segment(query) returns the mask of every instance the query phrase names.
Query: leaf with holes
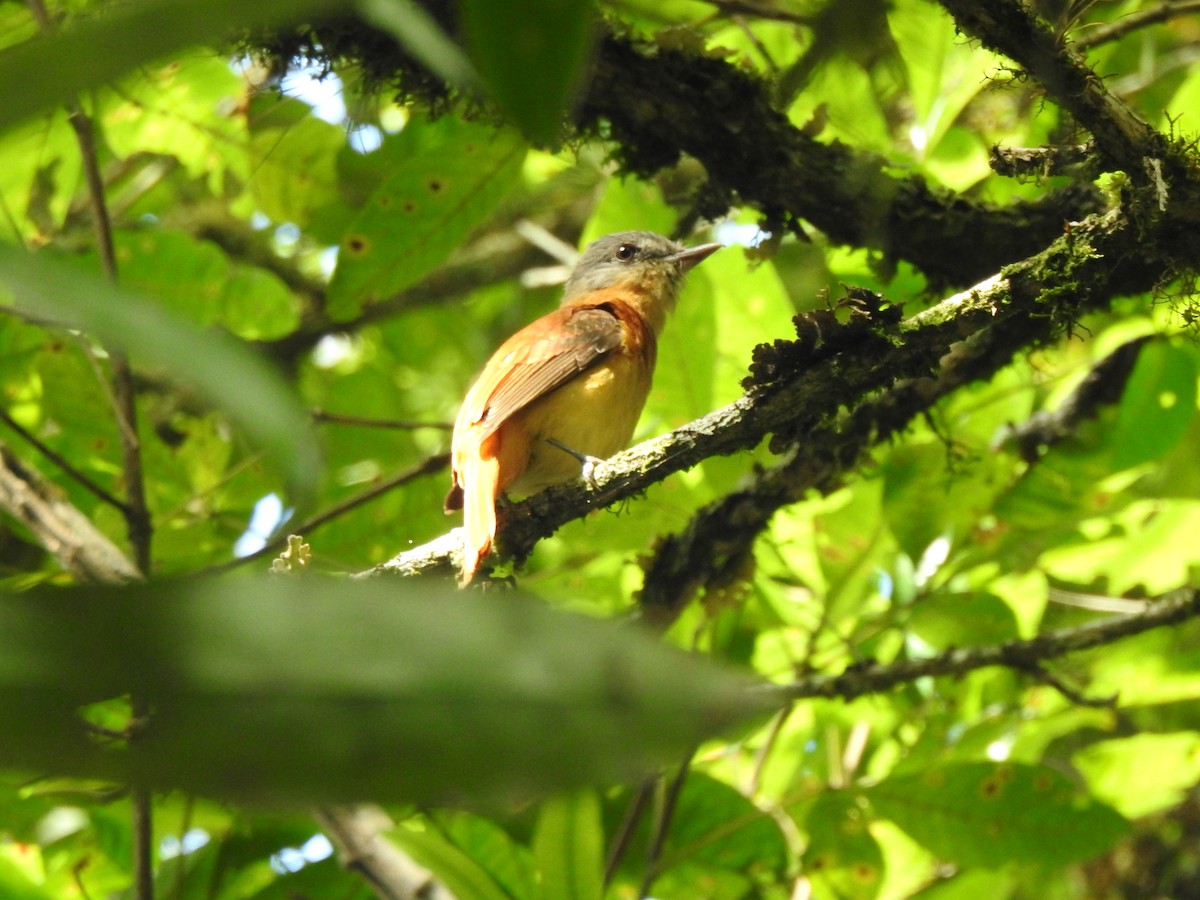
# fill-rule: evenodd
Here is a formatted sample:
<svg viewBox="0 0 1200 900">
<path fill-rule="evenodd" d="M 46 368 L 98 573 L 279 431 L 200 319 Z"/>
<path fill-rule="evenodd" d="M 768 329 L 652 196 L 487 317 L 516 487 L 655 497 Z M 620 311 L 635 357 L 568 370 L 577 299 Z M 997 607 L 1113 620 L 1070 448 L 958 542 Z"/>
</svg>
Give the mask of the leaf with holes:
<svg viewBox="0 0 1200 900">
<path fill-rule="evenodd" d="M 437 267 L 477 228 L 484 223 L 518 180 L 526 146 L 515 134 L 446 118 L 432 124 L 412 123 L 400 134 L 398 152 L 389 152 L 387 157 L 396 160 L 396 168 L 374 191 L 341 240 L 337 267 L 328 294 L 330 315 L 342 321 L 408 287 Z"/>
</svg>

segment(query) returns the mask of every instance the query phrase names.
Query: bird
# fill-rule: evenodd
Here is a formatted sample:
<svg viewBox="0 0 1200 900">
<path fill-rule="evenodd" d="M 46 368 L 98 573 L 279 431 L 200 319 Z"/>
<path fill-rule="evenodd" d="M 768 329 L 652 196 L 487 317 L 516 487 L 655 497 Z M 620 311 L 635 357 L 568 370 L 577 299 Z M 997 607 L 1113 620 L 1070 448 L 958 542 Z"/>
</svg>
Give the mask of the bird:
<svg viewBox="0 0 1200 900">
<path fill-rule="evenodd" d="M 447 514 L 463 509 L 465 536 L 459 583 L 469 585 L 492 550 L 497 528 L 496 501 L 501 495 L 528 496 L 587 474 L 591 464 L 627 447 L 650 390 L 659 338 L 689 270 L 723 246 L 714 242 L 688 247 L 650 231 L 621 231 L 597 239 L 584 250 L 567 279 L 560 306 L 516 332 L 495 351 L 466 395 L 454 425 L 451 449 L 452 484 L 444 505 Z"/>
</svg>

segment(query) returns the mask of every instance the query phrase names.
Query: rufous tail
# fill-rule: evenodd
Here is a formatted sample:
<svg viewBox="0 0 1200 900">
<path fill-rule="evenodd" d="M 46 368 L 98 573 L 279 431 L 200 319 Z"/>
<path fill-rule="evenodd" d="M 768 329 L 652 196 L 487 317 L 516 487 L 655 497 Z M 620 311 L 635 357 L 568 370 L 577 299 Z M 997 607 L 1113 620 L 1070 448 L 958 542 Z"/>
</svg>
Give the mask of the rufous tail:
<svg viewBox="0 0 1200 900">
<path fill-rule="evenodd" d="M 469 460 L 460 475 L 461 482 L 464 486 L 463 497 L 464 521 L 464 548 L 460 584 L 465 586 L 473 579 L 483 561 L 490 554 L 496 530 L 496 517 L 495 508 L 499 487 L 499 459 L 481 454 Z"/>
</svg>

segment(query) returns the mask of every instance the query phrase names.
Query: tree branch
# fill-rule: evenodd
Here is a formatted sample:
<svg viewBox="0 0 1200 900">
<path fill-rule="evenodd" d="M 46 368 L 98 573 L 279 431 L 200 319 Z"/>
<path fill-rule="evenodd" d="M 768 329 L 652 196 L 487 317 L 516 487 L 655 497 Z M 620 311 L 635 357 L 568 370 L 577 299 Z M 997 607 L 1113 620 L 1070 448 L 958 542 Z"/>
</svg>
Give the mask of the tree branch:
<svg viewBox="0 0 1200 900">
<path fill-rule="evenodd" d="M 656 47 L 652 49 L 610 34 L 602 38 L 593 76 L 577 117 L 583 130 L 598 130 L 605 122 L 618 157 L 629 171 L 646 177 L 675 162 L 683 152 L 702 162 L 709 178 L 709 199 L 697 212 L 718 219 L 734 201 L 750 205 L 782 224 L 805 218 L 836 243 L 879 250 L 890 260 L 905 259 L 921 269 L 934 284 L 965 286 L 1045 247 L 1060 231 L 1064 220 L 1081 218 L 1099 209 L 1099 197 L 1090 186 L 1072 186 L 1048 193 L 1038 200 L 999 208 L 930 185 L 918 175 L 895 177 L 884 158 L 855 151 L 838 142 L 821 143 L 797 128 L 773 106 L 765 85 L 722 60 Z"/>
<path fill-rule="evenodd" d="M 596 468 L 591 485 L 581 481 L 558 486 L 503 509 L 498 546 L 501 557 L 523 559 L 537 543 L 567 522 L 647 490 L 649 486 L 708 457 L 750 449 L 773 433 L 772 449 L 790 454 L 783 464 L 758 477 L 750 489 L 735 492 L 698 514 L 684 538 L 668 538 L 652 562 L 643 602 L 691 593 L 719 575 L 762 529 L 775 510 L 812 488 L 827 489 L 866 451 L 900 429 L 951 390 L 990 375 L 1016 354 L 1065 330 L 1084 310 L 1099 308 L 1118 295 L 1151 289 L 1166 266 L 1149 245 L 1139 243 L 1118 213 L 1083 222 L 1039 254 L 900 323 L 883 311 L 851 320 L 853 325 L 824 343 L 810 334 L 812 320 L 798 320 L 802 338 L 759 349 L 755 377 L 744 397 L 678 429 L 615 456 Z M 376 566 L 370 573 L 409 574 L 446 569 L 461 543 L 456 531 Z"/>
<path fill-rule="evenodd" d="M 724 59 L 604 32 L 599 38 L 587 85 L 577 107 L 576 128 L 579 133 L 600 135 L 627 172 L 646 179 L 676 164 L 685 153 L 703 165 L 707 179 L 693 213 L 717 220 L 736 202 L 759 209 L 770 228 L 799 230 L 799 219 L 812 223 L 835 243 L 877 250 L 889 262 L 904 259 L 921 269 L 935 286 L 972 284 L 1004 265 L 1037 252 L 1056 237 L 1064 220 L 1078 220 L 1101 209 L 1102 198 L 1091 185 L 1073 185 L 1050 191 L 1037 200 L 1000 207 L 932 186 L 918 175 L 896 176 L 888 159 L 856 151 L 839 142 L 822 143 L 799 128 L 773 106 L 770 87 Z M 356 60 L 373 73 L 387 73 L 399 82 L 408 77 L 407 61 L 393 43 L 368 26 L 349 28 L 344 21 L 337 29 L 314 26 L 300 35 L 281 36 L 273 46 L 324 60 Z M 419 95 L 428 85 L 409 84 Z"/>
<path fill-rule="evenodd" d="M 874 662 L 852 666 L 839 675 L 813 674 L 786 684 L 770 686 L 764 689 L 782 702 L 819 697 L 852 700 L 867 694 L 881 693 L 926 677 L 959 677 L 979 669 L 1000 666 L 1027 671 L 1040 668 L 1042 663 L 1073 653 L 1109 644 L 1121 639 L 1159 628 L 1175 625 L 1200 617 L 1200 591 L 1187 589 L 1164 596 L 1141 614 L 1108 618 L 1091 624 L 1054 631 L 1032 638 L 997 645 L 950 650 L 932 657 L 882 664 Z"/>
<path fill-rule="evenodd" d="M 126 556 L 75 507 L 67 501 L 58 488 L 35 471 L 21 463 L 6 446 L 0 443 L 0 505 L 15 519 L 31 531 L 46 550 L 57 558 L 66 570 L 81 581 L 99 583 L 122 583 L 138 579 L 141 575 Z"/>
<path fill-rule="evenodd" d="M 1021 65 L 1046 91 L 1052 99 L 1093 135 L 1098 149 L 1113 163 L 1134 179 L 1144 182 L 1149 176 L 1146 170 L 1146 159 L 1171 159 L 1171 176 L 1191 182 L 1190 194 L 1195 195 L 1197 179 L 1193 166 L 1169 145 L 1165 137 L 1140 118 L 1127 104 L 1107 91 L 1104 83 L 1079 56 L 1063 45 L 1053 33 L 1035 18 L 1030 10 L 1015 0 L 939 0 L 962 31 L 980 40 L 984 46 L 1003 54 Z"/>
<path fill-rule="evenodd" d="M 417 864 L 381 834 L 395 825 L 382 809 L 368 804 L 350 807 L 326 807 L 313 811 L 314 818 L 336 848 L 339 861 L 344 868 L 359 873 L 382 900 L 452 900 L 452 895 L 430 872 Z"/>
<path fill-rule="evenodd" d="M 1162 2 L 1157 6 L 1127 15 L 1114 22 L 1090 26 L 1072 41 L 1076 51 L 1082 52 L 1102 44 L 1118 40 L 1136 30 L 1168 21 L 1174 18 L 1200 12 L 1200 0 L 1177 0 L 1177 2 Z"/>
</svg>

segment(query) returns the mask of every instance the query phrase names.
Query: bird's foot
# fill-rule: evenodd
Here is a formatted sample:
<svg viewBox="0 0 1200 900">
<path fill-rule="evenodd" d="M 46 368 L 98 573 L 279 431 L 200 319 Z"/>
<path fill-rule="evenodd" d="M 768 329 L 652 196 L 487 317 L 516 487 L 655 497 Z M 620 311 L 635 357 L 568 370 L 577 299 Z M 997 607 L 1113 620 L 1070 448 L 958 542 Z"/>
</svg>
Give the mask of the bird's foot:
<svg viewBox="0 0 1200 900">
<path fill-rule="evenodd" d="M 581 476 L 593 490 L 598 489 L 598 482 L 596 478 L 596 471 L 597 467 L 606 461 L 594 456 L 586 455 L 582 462 L 582 467 Z"/>
<path fill-rule="evenodd" d="M 581 476 L 594 490 L 598 485 L 595 476 L 595 469 L 606 460 L 579 452 L 553 438 L 546 438 L 547 442 L 578 460 L 582 465 Z"/>
</svg>

